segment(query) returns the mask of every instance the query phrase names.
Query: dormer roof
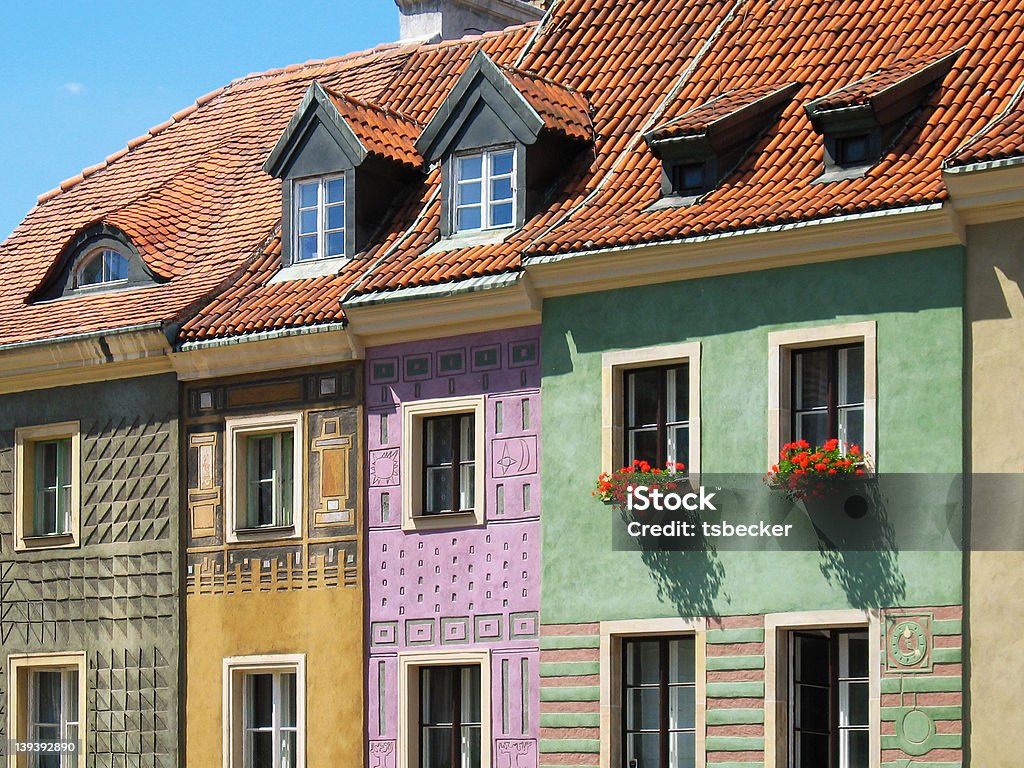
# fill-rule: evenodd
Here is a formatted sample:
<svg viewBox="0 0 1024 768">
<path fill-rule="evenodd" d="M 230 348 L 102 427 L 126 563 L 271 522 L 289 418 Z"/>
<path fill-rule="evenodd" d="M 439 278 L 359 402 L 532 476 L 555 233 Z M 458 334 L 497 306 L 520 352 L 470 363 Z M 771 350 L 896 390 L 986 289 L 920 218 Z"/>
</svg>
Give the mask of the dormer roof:
<svg viewBox="0 0 1024 768">
<path fill-rule="evenodd" d="M 422 159 L 413 145 L 422 128 L 419 124 L 393 110 L 376 105 L 369 101 L 327 90 L 321 83 L 315 81 L 308 86 L 302 100 L 264 165 L 266 172 L 273 176 L 281 176 L 295 153 L 300 150 L 306 137 L 315 121 L 327 128 L 354 168 L 360 165 L 371 155 L 419 169 L 422 165 Z"/>
<path fill-rule="evenodd" d="M 525 145 L 535 144 L 542 131 L 558 132 L 570 139 L 585 141 L 592 137 L 592 128 L 585 99 L 579 94 L 554 82 L 520 71 L 499 67 L 483 50 L 476 53 L 426 125 L 416 143 L 417 150 L 431 163 L 446 155 L 460 131 L 472 117 L 481 103 L 490 108 L 519 142 Z"/>
</svg>

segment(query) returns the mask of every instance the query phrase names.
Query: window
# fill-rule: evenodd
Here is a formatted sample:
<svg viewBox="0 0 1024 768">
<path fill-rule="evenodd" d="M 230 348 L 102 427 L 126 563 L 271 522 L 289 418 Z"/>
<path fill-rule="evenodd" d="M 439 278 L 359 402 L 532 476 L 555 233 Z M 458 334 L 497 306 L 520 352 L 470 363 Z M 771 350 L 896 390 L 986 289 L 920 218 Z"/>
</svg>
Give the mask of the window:
<svg viewBox="0 0 1024 768">
<path fill-rule="evenodd" d="M 281 415 L 228 419 L 225 457 L 227 481 L 228 519 L 234 521 L 228 539 L 237 541 L 239 535 L 298 535 L 302 500 L 302 486 L 295 478 L 302 478 L 302 414 Z"/>
<path fill-rule="evenodd" d="M 409 530 L 467 525 L 482 525 L 484 521 L 483 489 L 484 485 L 484 397 L 471 397 L 421 401 L 403 404 L 403 450 L 406 454 L 401 463 L 402 483 L 402 511 L 403 529 Z"/>
<path fill-rule="evenodd" d="M 479 153 L 456 156 L 454 178 L 454 231 L 460 232 L 511 226 L 515 220 L 515 177 L 516 171 L 515 150 L 511 148 L 486 150 Z"/>
<path fill-rule="evenodd" d="M 867 163 L 877 158 L 872 157 L 871 144 L 871 137 L 869 133 L 838 137 L 834 139 L 835 164 L 842 167 L 862 165 Z"/>
<path fill-rule="evenodd" d="M 17 548 L 22 549 L 46 547 L 77 546 L 79 517 L 80 438 L 78 421 L 17 429 L 15 433 L 17 490 L 16 501 L 18 536 Z"/>
<path fill-rule="evenodd" d="M 705 163 L 672 164 L 669 169 L 672 194 L 683 196 L 696 196 L 704 193 L 707 189 L 705 177 L 706 171 Z"/>
<path fill-rule="evenodd" d="M 101 248 L 91 252 L 82 259 L 76 270 L 74 280 L 74 287 L 78 288 L 94 286 L 124 281 L 128 280 L 128 260 L 126 256 L 110 248 Z"/>
<path fill-rule="evenodd" d="M 8 733 L 10 738 L 21 741 L 40 742 L 69 742 L 74 748 L 52 752 L 21 755 L 10 754 L 8 766 L 22 768 L 77 768 L 85 764 L 85 735 L 80 726 L 85 720 L 85 653 L 65 654 L 11 655 L 8 659 L 10 676 Z"/>
<path fill-rule="evenodd" d="M 490 650 L 440 650 L 421 652 L 403 652 L 398 655 L 399 672 L 397 697 L 399 710 L 397 761 L 396 768 L 491 768 L 492 685 Z"/>
<path fill-rule="evenodd" d="M 299 262 L 346 256 L 346 181 L 344 176 L 338 176 L 294 182 L 294 261 Z"/>
<path fill-rule="evenodd" d="M 624 764 L 632 768 L 682 768 L 695 765 L 696 704 L 695 689 L 695 649 L 693 636 L 677 637 L 631 638 L 623 640 L 622 677 L 622 739 Z"/>
<path fill-rule="evenodd" d="M 853 630 L 800 631 L 792 633 L 790 645 L 790 723 L 789 746 L 792 768 L 868 768 L 870 748 L 869 706 L 870 685 L 867 630 Z"/>
<path fill-rule="evenodd" d="M 653 466 L 664 467 L 668 462 L 685 464 L 687 473 L 692 475 L 700 471 L 700 343 L 694 342 L 607 352 L 602 355 L 602 471 L 612 471 L 635 460 L 647 461 Z"/>
<path fill-rule="evenodd" d="M 848 345 L 793 350 L 792 357 L 793 435 L 796 440 L 803 439 L 817 447 L 832 438 L 838 438 L 843 449 L 853 445 L 864 445 L 864 344 Z"/>
<path fill-rule="evenodd" d="M 769 425 L 768 454 L 769 464 L 776 463 L 782 444 L 802 438 L 812 445 L 820 445 L 832 438 L 838 439 L 843 447 L 858 444 L 873 463 L 877 463 L 876 322 L 870 320 L 829 326 L 793 328 L 769 333 Z"/>
<path fill-rule="evenodd" d="M 482 747 L 481 678 L 479 665 L 419 667 L 420 715 L 420 768 L 480 768 Z"/>
<path fill-rule="evenodd" d="M 423 515 L 430 515 L 472 511 L 475 503 L 475 417 L 473 413 L 457 414 L 424 418 L 423 429 L 424 446 L 423 481 Z"/>
<path fill-rule="evenodd" d="M 231 768 L 303 768 L 305 761 L 304 655 L 282 655 L 278 656 L 229 658 L 224 660 L 225 732 L 227 764 Z"/>
<path fill-rule="evenodd" d="M 689 364 L 637 369 L 625 372 L 625 439 L 624 454 L 627 466 L 635 460 L 646 461 L 655 467 L 665 467 L 667 462 L 688 464 L 689 428 Z"/>
</svg>

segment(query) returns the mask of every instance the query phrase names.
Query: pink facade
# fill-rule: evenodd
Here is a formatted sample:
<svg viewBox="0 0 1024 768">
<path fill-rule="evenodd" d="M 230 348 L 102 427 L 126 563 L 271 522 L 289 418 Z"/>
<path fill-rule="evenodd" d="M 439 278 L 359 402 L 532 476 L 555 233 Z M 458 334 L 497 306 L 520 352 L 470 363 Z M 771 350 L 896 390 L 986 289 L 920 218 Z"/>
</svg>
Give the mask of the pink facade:
<svg viewBox="0 0 1024 768">
<path fill-rule="evenodd" d="M 368 349 L 366 398 L 369 490 L 367 539 L 369 655 L 367 687 L 367 724 L 370 768 L 390 768 L 411 765 L 400 753 L 399 722 L 415 723 L 418 701 L 410 701 L 404 714 L 399 711 L 399 654 L 489 650 L 490 654 L 490 690 L 491 765 L 497 768 L 536 768 L 539 725 L 540 490 L 539 485 L 540 375 L 540 328 L 533 327 Z M 402 530 L 402 462 L 413 460 L 403 443 L 403 403 L 471 396 L 484 397 L 484 525 L 422 531 Z M 410 738 L 419 738 L 410 725 Z"/>
</svg>

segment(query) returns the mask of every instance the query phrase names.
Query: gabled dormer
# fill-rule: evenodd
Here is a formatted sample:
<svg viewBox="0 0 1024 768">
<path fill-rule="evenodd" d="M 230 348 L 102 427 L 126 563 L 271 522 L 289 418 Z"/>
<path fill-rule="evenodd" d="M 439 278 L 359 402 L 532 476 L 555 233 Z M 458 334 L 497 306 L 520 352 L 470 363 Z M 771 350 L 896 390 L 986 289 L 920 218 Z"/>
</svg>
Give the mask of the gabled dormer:
<svg viewBox="0 0 1024 768">
<path fill-rule="evenodd" d="M 396 199 L 421 179 L 423 163 L 413 144 L 423 126 L 389 109 L 329 91 L 316 82 L 310 85 L 299 106 L 265 164 L 263 170 L 282 181 L 282 268 L 277 279 L 290 279 L 335 273 L 345 261 L 365 249 Z"/>
<path fill-rule="evenodd" d="M 828 181 L 859 176 L 878 160 L 906 126 L 911 115 L 921 109 L 952 67 L 960 51 L 947 54 L 917 57 L 898 62 L 815 100 L 804 107 L 815 129 L 822 136 L 824 144 L 824 171 L 819 181 Z"/>
<path fill-rule="evenodd" d="M 83 296 L 99 293 L 152 286 L 165 281 L 147 266 L 133 242 L 125 232 L 110 223 L 98 222 L 82 229 L 71 238 L 30 300 L 34 301 Z"/>
<path fill-rule="evenodd" d="M 715 188 L 737 165 L 764 130 L 778 119 L 778 115 L 800 86 L 796 84 L 776 85 L 727 92 L 665 122 L 644 134 L 644 138 L 654 155 L 662 161 L 662 201 L 658 206 L 685 205 Z"/>
<path fill-rule="evenodd" d="M 553 183 L 567 165 L 594 137 L 587 101 L 581 95 L 558 84 L 528 73 L 497 66 L 482 50 L 476 54 L 416 141 L 416 149 L 428 163 L 441 162 L 442 175 L 441 236 L 500 236 L 519 227 L 544 204 Z"/>
</svg>

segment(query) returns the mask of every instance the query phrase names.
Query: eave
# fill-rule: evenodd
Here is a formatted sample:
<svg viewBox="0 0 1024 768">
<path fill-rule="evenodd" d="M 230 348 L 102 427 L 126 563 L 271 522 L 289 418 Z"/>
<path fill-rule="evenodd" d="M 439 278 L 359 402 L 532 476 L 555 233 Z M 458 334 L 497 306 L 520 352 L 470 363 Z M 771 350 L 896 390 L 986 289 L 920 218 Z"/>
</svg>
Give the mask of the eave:
<svg viewBox="0 0 1024 768">
<path fill-rule="evenodd" d="M 943 179 L 949 191 L 953 208 L 964 223 L 970 225 L 1013 219 L 1024 219 L 1024 156 L 1002 160 L 985 162 L 945 169 L 943 173 Z"/>
<path fill-rule="evenodd" d="M 965 233 L 952 208 L 949 204 L 936 203 L 920 206 L 803 222 L 763 229 L 748 230 L 661 242 L 527 258 L 526 271 L 538 296 L 545 298 L 601 291 L 712 276 L 856 258 L 930 248 L 963 245 Z"/>
</svg>

